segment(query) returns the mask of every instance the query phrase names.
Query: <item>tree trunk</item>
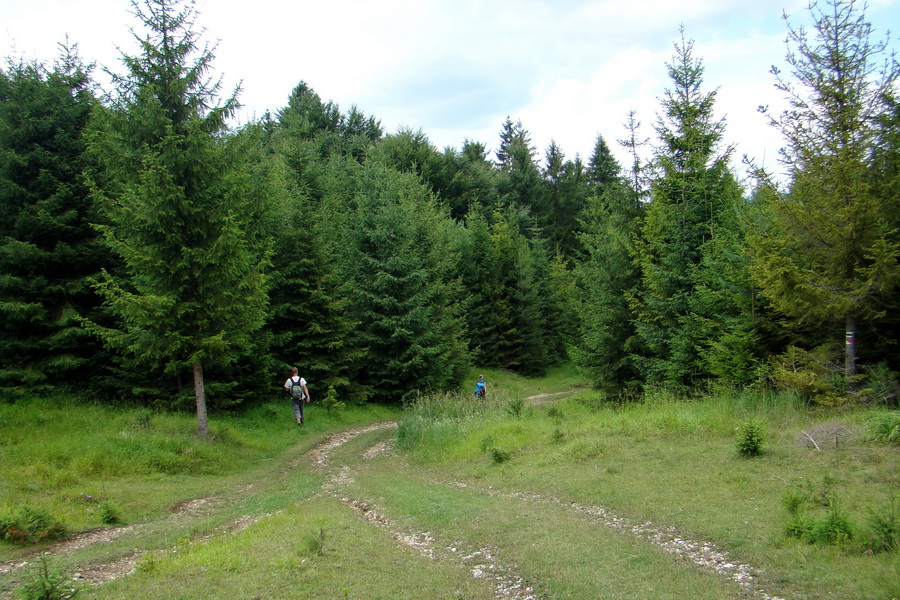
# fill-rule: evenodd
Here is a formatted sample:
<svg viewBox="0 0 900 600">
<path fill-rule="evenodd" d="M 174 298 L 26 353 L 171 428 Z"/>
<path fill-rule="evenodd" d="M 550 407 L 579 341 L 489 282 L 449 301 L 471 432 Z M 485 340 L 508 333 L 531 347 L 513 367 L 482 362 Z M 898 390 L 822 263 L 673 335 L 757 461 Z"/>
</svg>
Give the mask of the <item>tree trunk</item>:
<svg viewBox="0 0 900 600">
<path fill-rule="evenodd" d="M 202 437 L 208 437 L 208 421 L 205 398 L 205 391 L 204 387 L 202 362 L 198 360 L 193 363 L 194 386 L 197 412 L 198 434 Z"/>
<path fill-rule="evenodd" d="M 845 354 L 845 376 L 848 386 L 848 390 L 852 391 L 855 387 L 854 377 L 856 374 L 856 326 L 855 317 L 851 314 L 846 315 L 846 331 Z"/>
</svg>

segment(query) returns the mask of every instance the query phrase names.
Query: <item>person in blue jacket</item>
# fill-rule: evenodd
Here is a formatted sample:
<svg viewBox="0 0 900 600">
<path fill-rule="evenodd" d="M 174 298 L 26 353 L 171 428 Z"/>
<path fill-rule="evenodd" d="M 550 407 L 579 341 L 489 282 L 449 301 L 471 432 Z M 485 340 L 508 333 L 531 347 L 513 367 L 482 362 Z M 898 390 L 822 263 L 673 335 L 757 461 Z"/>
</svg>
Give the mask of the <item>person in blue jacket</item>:
<svg viewBox="0 0 900 600">
<path fill-rule="evenodd" d="M 478 380 L 475 386 L 474 396 L 479 399 L 484 399 L 486 395 L 486 383 L 484 379 L 484 375 L 480 375 Z"/>
</svg>

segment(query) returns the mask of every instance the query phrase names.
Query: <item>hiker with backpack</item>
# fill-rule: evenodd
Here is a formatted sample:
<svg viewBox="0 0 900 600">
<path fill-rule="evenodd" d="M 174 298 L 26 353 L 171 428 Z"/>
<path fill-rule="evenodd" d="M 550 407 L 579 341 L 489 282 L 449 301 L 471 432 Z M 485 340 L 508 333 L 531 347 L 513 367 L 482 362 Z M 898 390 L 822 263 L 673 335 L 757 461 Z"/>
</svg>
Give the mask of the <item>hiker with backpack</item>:
<svg viewBox="0 0 900 600">
<path fill-rule="evenodd" d="M 486 396 L 486 383 L 484 377 L 484 375 L 480 375 L 478 381 L 476 382 L 474 394 L 475 398 L 480 399 L 484 399 Z"/>
<path fill-rule="evenodd" d="M 303 425 L 304 419 L 304 405 L 310 402 L 310 398 L 305 379 L 299 376 L 297 367 L 292 367 L 291 371 L 292 375 L 287 380 L 284 385 L 285 390 L 290 394 L 295 418 L 298 425 Z"/>
</svg>

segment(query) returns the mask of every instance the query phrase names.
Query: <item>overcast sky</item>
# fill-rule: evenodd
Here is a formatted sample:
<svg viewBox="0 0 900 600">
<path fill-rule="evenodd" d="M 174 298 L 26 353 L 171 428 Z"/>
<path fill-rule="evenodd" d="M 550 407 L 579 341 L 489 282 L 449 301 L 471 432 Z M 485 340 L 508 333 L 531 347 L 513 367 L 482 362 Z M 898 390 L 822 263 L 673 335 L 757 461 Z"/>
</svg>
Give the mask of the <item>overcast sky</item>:
<svg viewBox="0 0 900 600">
<path fill-rule="evenodd" d="M 793 24 L 807 23 L 806 0 L 371 0 L 256 0 L 249 2 L 198 0 L 199 24 L 206 29 L 204 40 L 218 44 L 214 66 L 228 88 L 242 84 L 243 121 L 282 108 L 295 84 L 305 80 L 325 101 L 332 100 L 345 110 L 353 106 L 380 119 L 388 134 L 402 127 L 423 130 L 436 147 L 461 147 L 465 139 L 480 141 L 495 151 L 501 126 L 507 116 L 522 122 L 542 158 L 552 138 L 569 157 L 589 158 L 598 132 L 625 164 L 625 155 L 618 144 L 629 110 L 635 110 L 644 136 L 656 141 L 652 127 L 660 108 L 659 100 L 670 83 L 666 71 L 682 23 L 705 67 L 706 90 L 718 89 L 717 114 L 727 119 L 726 140 L 736 145 L 736 157 L 746 154 L 775 169 L 780 138 L 757 111 L 759 104 L 782 105 L 768 69 L 784 63 L 786 30 L 781 13 L 786 10 Z M 133 54 L 136 48 L 129 29 L 141 31 L 127 0 L 3 0 L 0 4 L 0 50 L 3 56 L 52 61 L 65 37 L 78 45 L 81 57 L 121 73 L 120 50 Z M 868 18 L 880 40 L 891 30 L 892 46 L 900 50 L 900 0 L 869 0 Z"/>
</svg>

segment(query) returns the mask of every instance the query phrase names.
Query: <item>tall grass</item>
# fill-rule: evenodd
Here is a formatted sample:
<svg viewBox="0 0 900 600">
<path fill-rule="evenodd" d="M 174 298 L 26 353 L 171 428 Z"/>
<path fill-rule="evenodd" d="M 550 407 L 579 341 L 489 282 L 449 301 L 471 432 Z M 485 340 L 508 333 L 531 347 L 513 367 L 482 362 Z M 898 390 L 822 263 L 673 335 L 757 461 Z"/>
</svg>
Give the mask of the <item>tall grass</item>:
<svg viewBox="0 0 900 600">
<path fill-rule="evenodd" d="M 30 506 L 50 513 L 72 531 L 109 523 L 108 506 L 116 505 L 119 509 L 116 521 L 137 517 L 132 509 L 136 502 L 146 508 L 148 497 L 155 495 L 147 483 L 156 482 L 153 489 L 161 489 L 164 481 L 188 481 L 200 477 L 220 477 L 239 472 L 296 444 L 299 438 L 340 426 L 341 422 L 371 421 L 378 418 L 371 408 L 354 407 L 344 411 L 329 413 L 312 407 L 306 428 L 300 430 L 293 421 L 289 402 L 263 404 L 238 415 L 215 415 L 211 418 L 209 439 L 197 437 L 195 417 L 188 413 L 156 412 L 139 408 L 119 408 L 70 402 L 51 402 L 41 398 L 0 405 L 0 516 L 12 515 L 19 506 Z M 396 414 L 384 409 L 385 416 Z"/>
</svg>

